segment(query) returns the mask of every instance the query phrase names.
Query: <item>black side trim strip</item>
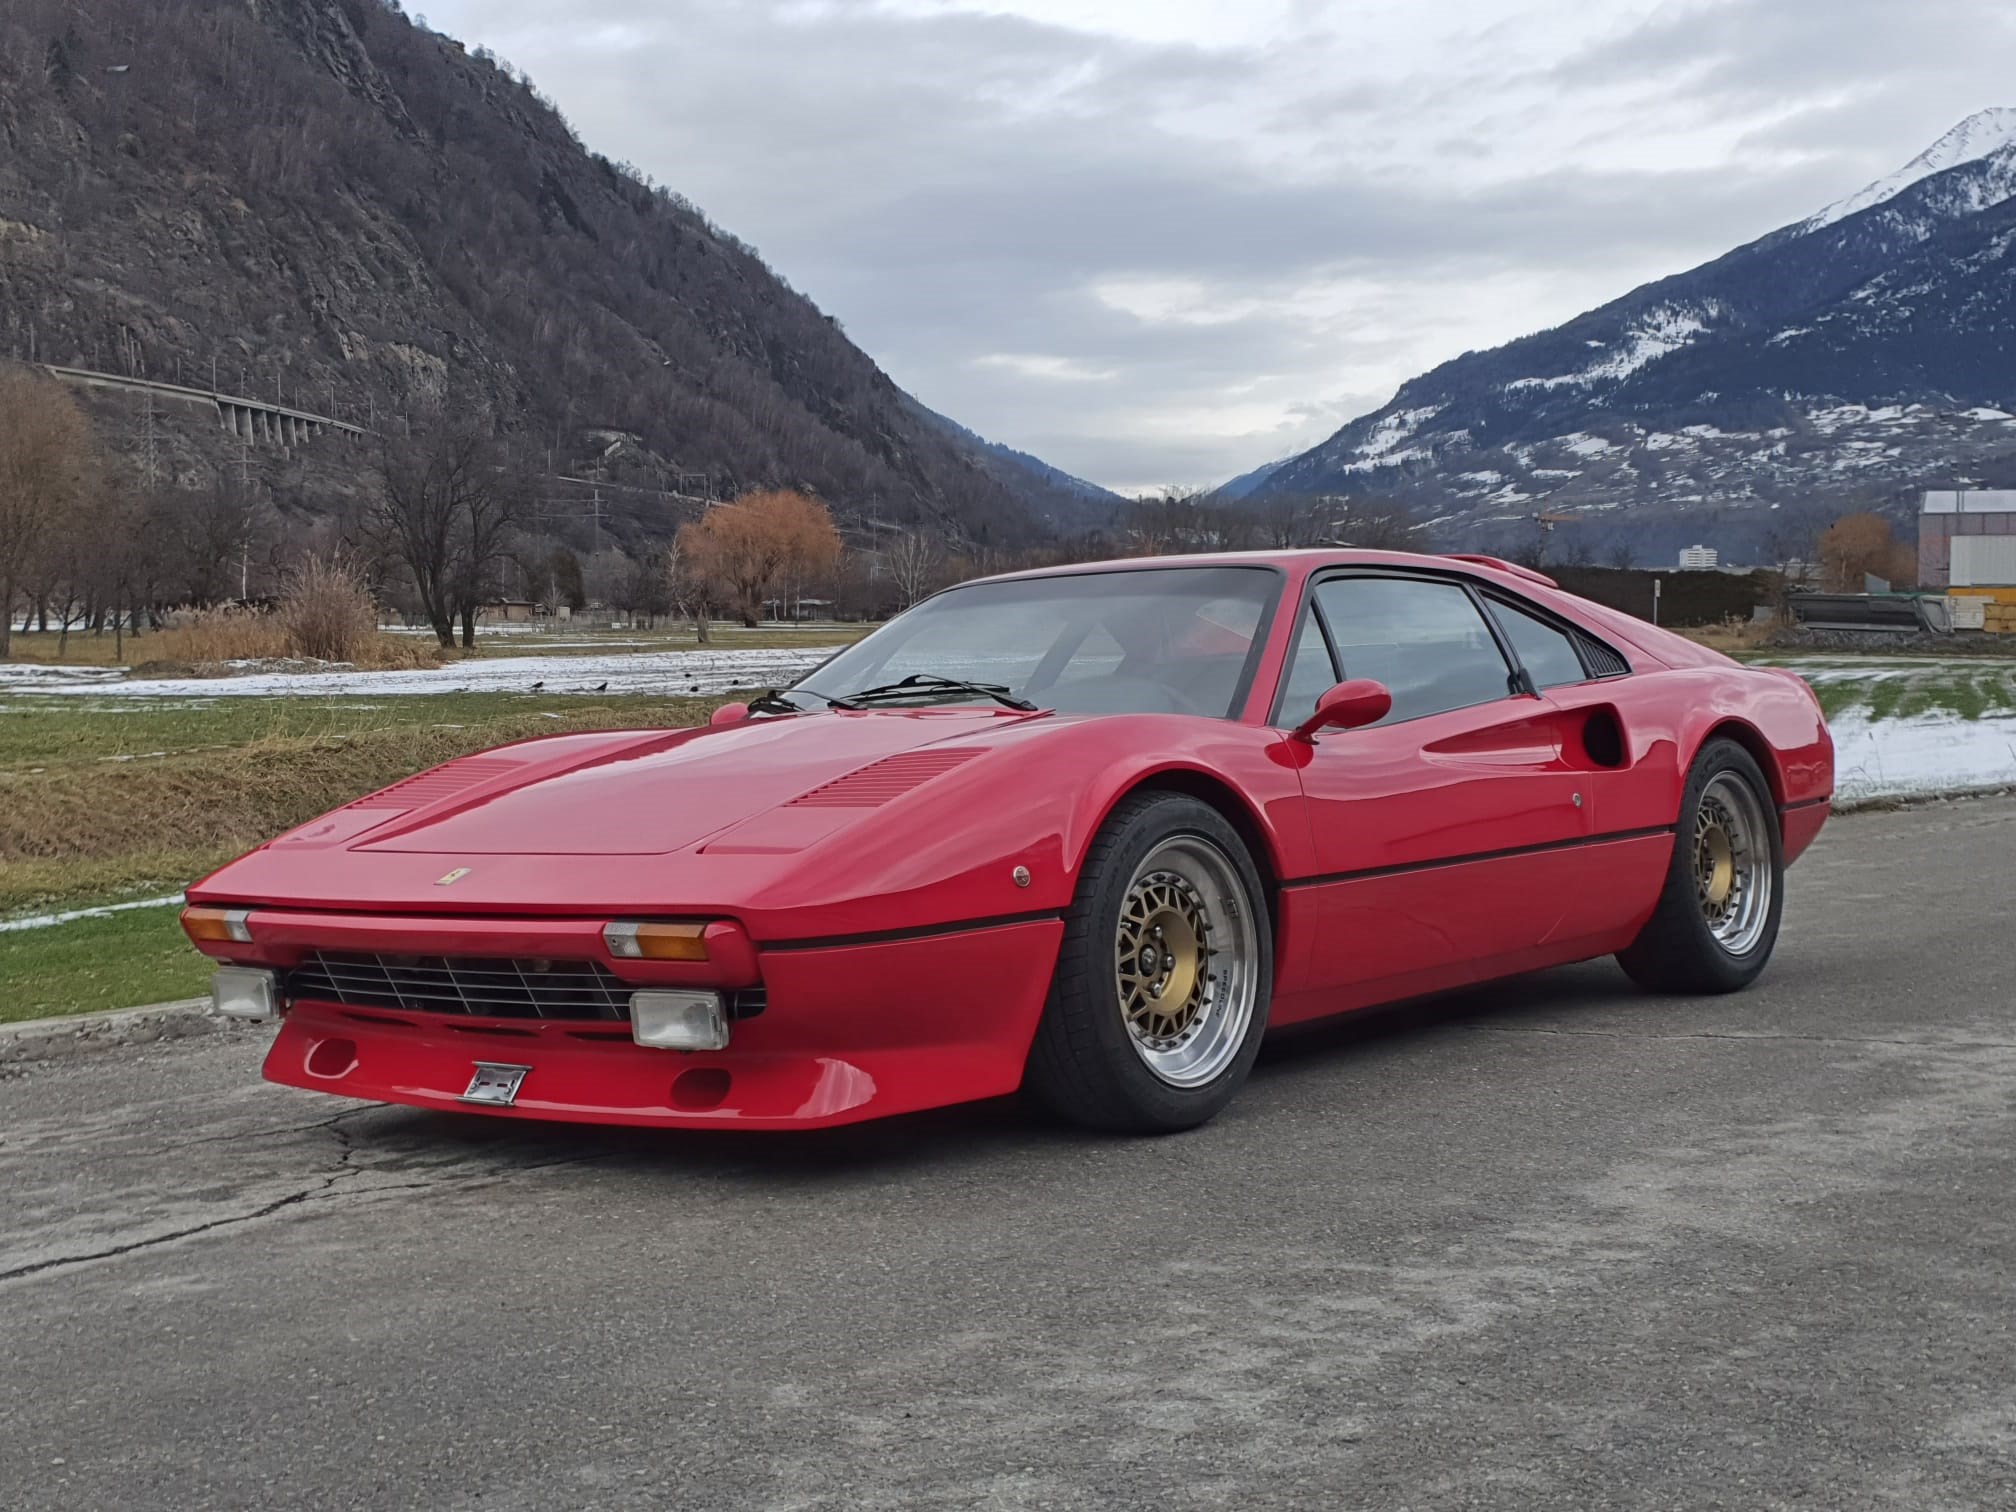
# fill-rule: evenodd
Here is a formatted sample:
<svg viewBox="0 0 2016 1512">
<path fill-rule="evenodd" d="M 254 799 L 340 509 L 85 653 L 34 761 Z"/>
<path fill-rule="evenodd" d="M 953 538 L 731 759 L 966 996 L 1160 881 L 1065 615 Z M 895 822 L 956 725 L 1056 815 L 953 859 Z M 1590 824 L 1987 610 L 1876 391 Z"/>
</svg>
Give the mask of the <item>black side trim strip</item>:
<svg viewBox="0 0 2016 1512">
<path fill-rule="evenodd" d="M 1780 809 L 1781 813 L 1788 813 L 1831 803 L 1831 796 L 1812 798 L 1782 805 Z"/>
<path fill-rule="evenodd" d="M 1600 844 L 1675 834 L 1676 826 L 1664 825 L 1633 830 L 1602 833 L 1568 840 L 1466 854 L 1392 866 L 1341 872 L 1284 880 L 1283 888 L 1298 888 L 1389 876 L 1556 851 L 1572 850 Z"/>
<path fill-rule="evenodd" d="M 1024 913 L 958 921 L 941 925 L 790 940 L 756 942 L 760 952 L 796 951 L 895 942 L 994 929 L 1035 922 L 1055 921 L 1062 918 L 1062 910 L 1044 910 Z"/>
</svg>

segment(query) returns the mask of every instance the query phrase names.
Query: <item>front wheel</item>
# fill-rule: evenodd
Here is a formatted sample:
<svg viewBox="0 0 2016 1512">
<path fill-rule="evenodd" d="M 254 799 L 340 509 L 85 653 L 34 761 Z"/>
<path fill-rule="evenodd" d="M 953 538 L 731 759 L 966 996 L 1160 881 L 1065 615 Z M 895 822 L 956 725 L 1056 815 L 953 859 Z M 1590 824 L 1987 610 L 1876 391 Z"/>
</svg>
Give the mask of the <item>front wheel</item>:
<svg viewBox="0 0 2016 1512">
<path fill-rule="evenodd" d="M 1704 746 L 1689 774 L 1681 806 L 1672 861 L 1658 905 L 1636 941 L 1617 957 L 1632 980 L 1651 991 L 1698 994 L 1725 993 L 1744 988 L 1762 972 L 1775 946 L 1783 907 L 1784 869 L 1781 837 L 1765 776 L 1749 753 L 1733 741 L 1718 738 Z"/>
<path fill-rule="evenodd" d="M 1257 1057 L 1271 995 L 1271 932 L 1261 877 L 1237 832 L 1213 807 L 1183 794 L 1148 791 L 1123 800 L 1091 846 L 1067 922 L 1056 973 L 1028 1064 L 1026 1087 L 1053 1111 L 1081 1125 L 1139 1132 L 1170 1132 L 1200 1125 L 1227 1105 Z"/>
</svg>

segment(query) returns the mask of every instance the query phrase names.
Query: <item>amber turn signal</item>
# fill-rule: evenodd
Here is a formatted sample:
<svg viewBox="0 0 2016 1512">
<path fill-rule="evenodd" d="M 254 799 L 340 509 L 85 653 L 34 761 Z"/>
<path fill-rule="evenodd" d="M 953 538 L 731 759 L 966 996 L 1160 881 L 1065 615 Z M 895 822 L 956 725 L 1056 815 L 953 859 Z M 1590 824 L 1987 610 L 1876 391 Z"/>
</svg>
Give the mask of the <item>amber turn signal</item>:
<svg viewBox="0 0 2016 1512">
<path fill-rule="evenodd" d="M 706 962 L 708 954 L 704 933 L 706 926 L 699 922 L 667 923 L 621 921 L 608 924 L 604 930 L 604 940 L 611 954 L 617 958 L 669 961 Z"/>
<path fill-rule="evenodd" d="M 251 943 L 252 937 L 249 927 L 249 909 L 228 909 L 204 906 L 192 906 L 184 910 L 181 917 L 182 926 L 190 939 L 196 942 Z"/>
</svg>

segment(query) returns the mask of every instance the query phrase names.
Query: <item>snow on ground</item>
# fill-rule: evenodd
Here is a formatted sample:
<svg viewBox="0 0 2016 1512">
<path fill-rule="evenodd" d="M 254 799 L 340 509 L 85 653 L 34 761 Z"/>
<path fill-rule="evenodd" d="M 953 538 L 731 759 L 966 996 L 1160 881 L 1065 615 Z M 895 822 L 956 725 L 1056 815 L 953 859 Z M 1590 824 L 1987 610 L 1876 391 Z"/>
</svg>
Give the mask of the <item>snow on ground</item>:
<svg viewBox="0 0 2016 1512">
<path fill-rule="evenodd" d="M 180 904 L 184 899 L 180 892 L 168 896 L 104 905 L 58 913 L 53 913 L 0 920 L 0 932 L 13 932 L 50 927 L 85 919 L 93 919 L 131 910 L 161 907 Z"/>
<path fill-rule="evenodd" d="M 1829 721 L 1836 748 L 1836 804 L 1844 807 L 1877 800 L 1960 794 L 2016 786 L 2016 717 L 1987 717 L 1972 721 L 1949 715 L 1926 715 L 1870 721 L 1865 711 L 1850 711 Z"/>
<path fill-rule="evenodd" d="M 808 645 L 781 649 L 701 650 L 618 655 L 506 656 L 467 660 L 436 668 L 312 673 L 259 673 L 212 679 L 131 679 L 123 669 L 41 667 L 31 664 L 0 664 L 0 693 L 85 693 L 131 697 L 212 698 L 254 696 L 389 696 L 470 692 L 499 693 L 540 691 L 546 693 L 674 694 L 719 694 L 738 688 L 785 685 L 808 671 L 841 647 Z"/>
</svg>

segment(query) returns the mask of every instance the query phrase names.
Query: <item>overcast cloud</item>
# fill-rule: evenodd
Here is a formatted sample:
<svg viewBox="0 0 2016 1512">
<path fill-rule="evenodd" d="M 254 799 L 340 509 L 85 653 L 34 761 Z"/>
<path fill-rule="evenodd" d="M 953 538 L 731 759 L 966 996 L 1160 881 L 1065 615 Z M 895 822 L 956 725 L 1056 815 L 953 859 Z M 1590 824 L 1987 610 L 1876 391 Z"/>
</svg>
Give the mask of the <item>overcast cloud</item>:
<svg viewBox="0 0 2016 1512">
<path fill-rule="evenodd" d="M 694 201 L 828 311 L 903 387 L 969 427 L 1119 490 L 1211 483 L 1313 444 L 1435 362 L 1546 326 L 1808 214 L 1902 164 L 1969 112 L 2015 101 L 2016 8 L 2001 0 L 926 0 L 425 0 L 428 22 L 527 70 L 593 149 L 630 162 Z"/>
</svg>

